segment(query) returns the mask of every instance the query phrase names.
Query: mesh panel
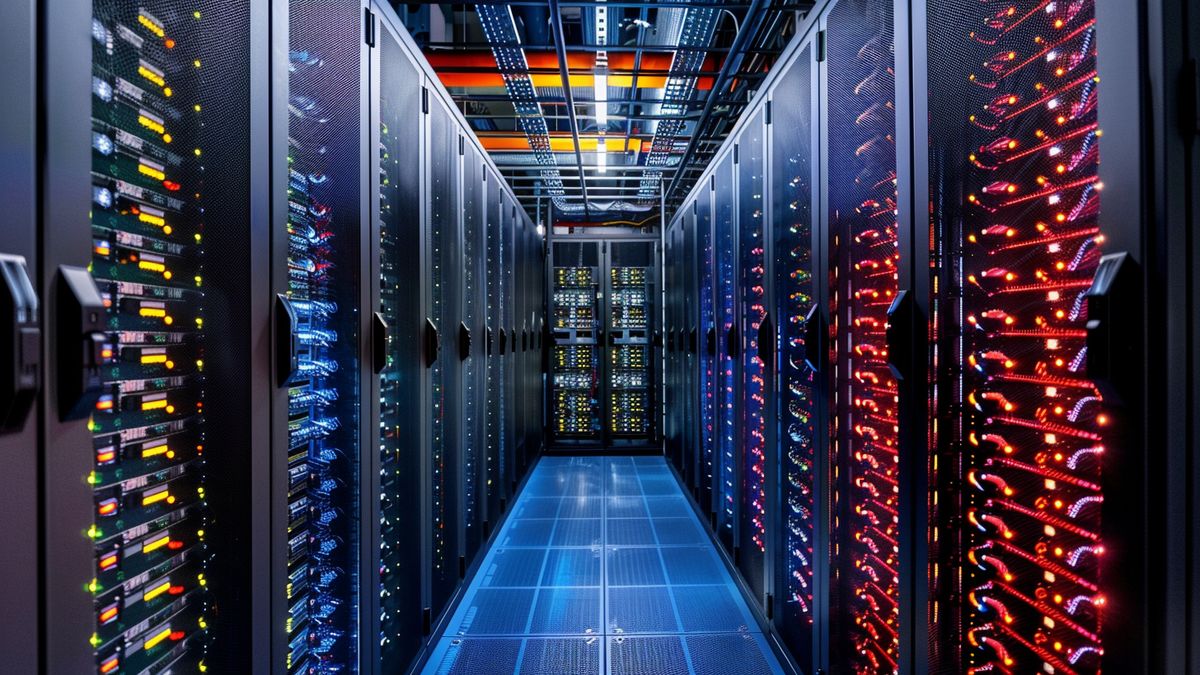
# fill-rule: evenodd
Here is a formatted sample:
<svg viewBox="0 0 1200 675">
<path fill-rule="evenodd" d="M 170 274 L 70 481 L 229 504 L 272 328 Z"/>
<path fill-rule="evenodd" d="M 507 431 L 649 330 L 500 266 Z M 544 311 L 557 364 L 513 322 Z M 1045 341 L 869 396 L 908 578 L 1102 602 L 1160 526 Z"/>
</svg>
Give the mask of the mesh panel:
<svg viewBox="0 0 1200 675">
<path fill-rule="evenodd" d="M 599 634 L 601 630 L 601 588 L 543 588 L 539 590 L 529 633 L 540 634 L 577 634 L 584 635 Z"/>
<path fill-rule="evenodd" d="M 620 637 L 610 639 L 608 646 L 608 662 L 612 675 L 686 675 L 690 672 L 680 639 L 676 637 Z"/>
<path fill-rule="evenodd" d="M 576 546 L 591 547 L 600 543 L 602 531 L 602 520 L 598 518 L 581 518 L 567 519 L 559 518 L 551 542 L 551 546 Z"/>
<path fill-rule="evenodd" d="M 673 584 L 701 584 L 720 583 L 725 579 L 728 573 L 715 557 L 710 548 L 704 547 L 691 548 L 673 547 L 660 550 L 666 567 L 669 580 Z"/>
<path fill-rule="evenodd" d="M 446 631 L 462 635 L 512 635 L 524 633 L 535 594 L 535 590 L 515 589 L 479 589 L 469 601 L 460 624 L 456 629 L 452 628 Z"/>
<path fill-rule="evenodd" d="M 572 549 L 551 549 L 547 556 L 541 582 L 542 586 L 599 586 L 601 581 L 600 574 L 601 563 L 599 550 L 576 548 Z"/>
<path fill-rule="evenodd" d="M 567 673 L 584 675 L 600 673 L 600 654 L 601 640 L 594 638 L 588 639 L 531 639 L 527 641 L 519 672 L 523 675 L 559 675 Z"/>
<path fill-rule="evenodd" d="M 540 547 L 548 545 L 550 537 L 555 521 L 551 519 L 519 519 L 513 521 L 509 524 L 504 537 L 503 545 L 511 547 L 523 547 L 536 546 Z"/>
<path fill-rule="evenodd" d="M 495 551 L 490 564 L 478 573 L 482 586 L 501 587 L 532 587 L 537 585 L 538 576 L 546 552 L 542 549 L 534 548 L 532 549 L 502 549 Z"/>
<path fill-rule="evenodd" d="M 606 543 L 610 545 L 627 546 L 635 546 L 654 545 L 656 540 L 650 520 L 642 518 L 630 518 L 628 519 L 611 519 L 606 522 Z"/>
<path fill-rule="evenodd" d="M 772 668 L 765 656 L 760 637 L 749 634 L 687 636 L 685 640 L 695 675 L 725 675 L 731 672 L 731 664 L 736 664 L 736 670 L 739 675 L 767 675 L 781 671 Z"/>
<path fill-rule="evenodd" d="M 671 587 L 684 631 L 690 632 L 717 631 L 736 631 L 749 629 L 741 604 L 733 598 L 727 586 L 716 586 Z"/>
<path fill-rule="evenodd" d="M 610 548 L 608 553 L 607 568 L 607 580 L 610 585 L 626 586 L 663 585 L 665 581 L 658 551 L 652 548 Z"/>
<path fill-rule="evenodd" d="M 430 664 L 434 672 L 440 675 L 475 675 L 481 673 L 512 673 L 516 666 L 522 640 L 458 639 L 444 640 L 446 648 L 445 654 L 438 662 Z"/>
<path fill-rule="evenodd" d="M 639 587 L 635 588 L 612 588 L 607 591 L 609 632 L 614 634 L 629 633 L 672 633 L 680 630 L 670 595 L 666 587 Z"/>
</svg>

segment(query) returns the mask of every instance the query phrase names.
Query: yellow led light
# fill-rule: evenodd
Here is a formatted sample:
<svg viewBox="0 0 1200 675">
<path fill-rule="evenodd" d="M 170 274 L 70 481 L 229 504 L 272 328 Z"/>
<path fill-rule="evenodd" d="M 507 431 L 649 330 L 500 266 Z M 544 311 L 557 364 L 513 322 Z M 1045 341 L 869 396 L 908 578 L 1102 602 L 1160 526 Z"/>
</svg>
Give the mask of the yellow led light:
<svg viewBox="0 0 1200 675">
<path fill-rule="evenodd" d="M 138 116 L 137 120 L 139 124 L 146 128 L 161 134 L 165 132 L 165 126 L 159 121 L 153 119 L 143 114 Z"/>
<path fill-rule="evenodd" d="M 142 458 L 147 458 L 169 453 L 169 446 L 166 442 L 152 447 L 143 447 L 142 452 Z"/>
<path fill-rule="evenodd" d="M 160 86 L 165 86 L 165 80 L 162 76 L 146 67 L 141 64 L 138 68 L 138 73 L 146 79 Z"/>
<path fill-rule="evenodd" d="M 139 173 L 154 178 L 158 180 L 162 180 L 166 178 L 165 172 L 154 167 L 144 164 L 139 164 L 138 169 Z"/>
<path fill-rule="evenodd" d="M 165 32 L 162 26 L 145 14 L 139 14 L 138 19 L 138 23 L 147 29 L 156 36 L 161 38 L 165 36 Z"/>
<path fill-rule="evenodd" d="M 146 543 L 143 547 L 143 552 L 148 553 L 167 545 L 170 541 L 169 535 L 165 535 L 151 542 Z"/>
<path fill-rule="evenodd" d="M 149 650 L 156 646 L 171 635 L 171 628 L 167 627 L 149 639 L 144 644 L 144 649 Z"/>
<path fill-rule="evenodd" d="M 169 495 L 169 490 L 163 489 L 153 494 L 145 495 L 142 500 L 142 505 L 145 506 L 168 499 Z"/>
<path fill-rule="evenodd" d="M 140 212 L 137 219 L 141 222 L 161 227 L 165 225 L 165 218 L 144 212 Z"/>
</svg>

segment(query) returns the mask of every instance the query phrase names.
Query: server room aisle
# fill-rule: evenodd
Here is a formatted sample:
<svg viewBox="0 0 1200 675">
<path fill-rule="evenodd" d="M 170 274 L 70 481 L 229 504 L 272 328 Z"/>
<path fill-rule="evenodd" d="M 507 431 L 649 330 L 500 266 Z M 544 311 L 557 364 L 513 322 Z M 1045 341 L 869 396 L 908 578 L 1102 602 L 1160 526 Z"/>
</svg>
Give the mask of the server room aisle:
<svg viewBox="0 0 1200 675">
<path fill-rule="evenodd" d="M 424 673 L 537 673 L 542 674 L 593 673 L 661 675 L 679 673 L 763 674 L 784 672 L 706 532 L 662 457 L 588 457 L 544 457 L 536 466 L 511 513 L 482 562 L 426 665 Z"/>
</svg>

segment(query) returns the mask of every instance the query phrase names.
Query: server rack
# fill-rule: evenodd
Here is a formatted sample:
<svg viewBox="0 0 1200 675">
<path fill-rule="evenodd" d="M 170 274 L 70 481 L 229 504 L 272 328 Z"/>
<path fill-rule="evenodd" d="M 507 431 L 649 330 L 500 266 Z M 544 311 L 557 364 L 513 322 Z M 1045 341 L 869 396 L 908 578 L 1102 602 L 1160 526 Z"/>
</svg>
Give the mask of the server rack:
<svg viewBox="0 0 1200 675">
<path fill-rule="evenodd" d="M 42 423 L 36 400 L 40 386 L 42 325 L 37 305 L 42 293 L 37 233 L 37 202 L 38 164 L 34 141 L 38 127 L 36 66 L 39 40 L 36 3 L 28 1 L 9 3 L 0 8 L 0 21 L 13 28 L 12 37 L 0 46 L 0 56 L 11 66 L 10 85 L 15 100 L 0 112 L 0 137 L 15 140 L 5 149 L 8 159 L 2 173 L 3 195 L 9 209 L 5 240 L 1 246 L 0 309 L 3 313 L 2 375 L 3 388 L 0 392 L 0 451 L 9 458 L 8 466 L 13 488 L 0 495 L 0 509 L 9 514 L 38 514 L 39 508 L 37 435 Z M 23 610 L 25 618 L 0 638 L 0 651 L 9 657 L 15 670 L 34 673 L 39 666 L 38 639 L 42 615 L 38 603 L 39 551 L 32 547 L 12 547 L 2 560 L 6 572 L 0 582 L 0 609 L 14 616 Z M 13 518 L 4 525 L 4 536 L 14 542 L 34 542 L 37 536 L 36 517 Z"/>
<path fill-rule="evenodd" d="M 535 290 L 539 292 L 544 283 L 554 290 L 548 299 L 553 317 L 563 312 L 562 299 L 589 298 L 588 320 L 575 329 L 557 327 L 558 318 L 552 320 L 549 338 L 554 341 L 549 353 L 551 366 L 556 370 L 560 358 L 579 357 L 586 366 L 570 370 L 586 388 L 571 391 L 550 379 L 552 443 L 560 446 L 649 448 L 658 440 L 660 418 L 656 366 L 657 305 L 655 292 L 657 239 L 599 239 L 572 236 L 550 239 L 549 265 Z M 561 398 L 585 403 L 586 433 L 572 434 L 559 432 L 574 420 L 575 408 L 558 406 Z M 586 288 L 562 289 L 556 282 L 559 274 L 586 278 Z"/>
<path fill-rule="evenodd" d="M 378 630 L 363 630 L 373 662 L 385 673 L 407 669 L 424 642 L 424 561 L 429 557 L 427 536 L 412 537 L 409 520 L 415 517 L 422 526 L 428 519 L 426 476 L 433 474 L 424 450 L 426 438 L 423 397 L 427 369 L 422 284 L 411 283 L 414 270 L 422 280 L 431 273 L 425 255 L 429 211 L 425 168 L 430 150 L 423 107 L 411 103 L 424 99 L 425 75 L 401 31 L 381 13 L 377 44 L 371 59 L 372 148 L 378 148 L 370 175 L 379 177 L 374 184 L 371 241 L 376 242 L 379 274 L 372 276 L 376 312 L 372 317 L 373 390 L 378 407 L 374 448 L 378 448 L 378 468 L 369 473 L 378 476 L 378 514 L 366 521 L 380 525 L 367 550 L 378 553 L 378 607 L 363 614 L 378 621 Z M 364 609 L 372 607 L 374 597 L 364 597 Z"/>
<path fill-rule="evenodd" d="M 1175 75 L 1186 73 L 1184 37 L 1160 31 L 1182 13 L 1180 3 L 1154 3 L 1140 12 L 1121 3 L 1034 3 L 992 13 L 960 3 L 893 3 L 839 0 L 814 11 L 722 152 L 743 145 L 757 108 L 767 116 L 767 221 L 772 224 L 768 296 L 778 315 L 776 407 L 781 424 L 767 464 L 778 469 L 779 522 L 768 539 L 775 626 L 802 668 L 855 672 L 1099 672 L 1165 672 L 1180 665 L 1180 597 L 1189 587 L 1165 534 L 1191 488 L 1175 476 L 1190 437 L 1166 440 L 1168 400 L 1190 374 L 1143 375 L 1182 354 L 1181 325 L 1148 318 L 1155 308 L 1185 313 L 1186 282 L 1177 269 L 1188 216 L 1184 140 L 1196 135 L 1191 116 L 1180 131 L 1171 110 Z M 698 267 L 700 298 L 713 295 L 722 311 L 721 215 L 716 213 L 716 256 Z M 675 219 L 684 230 L 728 171 L 718 158 Z M 719 276 L 714 289 L 701 278 L 711 269 Z M 744 257 L 737 292 L 747 293 Z M 1129 106 L 1146 89 L 1161 93 Z M 739 512 L 735 528 L 753 519 Z"/>
<path fill-rule="evenodd" d="M 275 37 L 289 47 L 274 65 L 273 85 L 286 84 L 286 89 L 274 98 L 273 153 L 272 288 L 276 296 L 277 395 L 274 400 L 272 457 L 273 479 L 272 586 L 275 640 L 271 668 L 277 672 L 305 672 L 315 667 L 353 669 L 361 663 L 360 605 L 366 560 L 362 554 L 362 481 L 371 479 L 362 469 L 369 420 L 360 403 L 369 393 L 367 372 L 362 350 L 371 283 L 364 274 L 371 245 L 365 239 L 369 221 L 366 171 L 368 64 L 361 4 L 356 0 L 325 2 L 297 0 L 275 16 Z"/>
<path fill-rule="evenodd" d="M 260 5 L 202 2 L 203 20 L 177 2 L 43 2 L 36 13 L 19 3 L 3 10 L 19 29 L 10 42 L 14 85 L 31 89 L 4 112 L 7 193 L 14 217 L 4 243 L 27 260 L 4 259 L 7 358 L 27 376 L 3 396 L 6 431 L 0 442 L 11 447 L 14 501 L 12 537 L 25 522 L 40 531 L 15 540 L 4 574 L 24 587 L 11 589 L 14 617 L 13 667 L 28 671 L 79 672 L 203 665 L 237 669 L 265 663 L 265 652 L 250 646 L 253 622 L 265 612 L 224 616 L 223 610 L 251 595 L 252 575 L 260 571 L 247 543 L 260 524 L 245 517 L 251 502 L 250 478 L 262 468 L 251 455 L 231 451 L 261 440 L 266 427 L 249 416 L 251 393 L 264 394 L 247 329 L 266 307 L 250 298 L 252 253 L 265 251 L 265 239 L 250 225 L 262 212 L 251 205 L 251 81 L 257 46 L 250 39 L 252 26 L 264 27 Z M 38 409 L 35 416 L 11 416 L 11 405 L 25 401 Z M 205 489 L 230 493 L 223 503 L 208 502 Z"/>
<path fill-rule="evenodd" d="M 562 445 L 575 443 L 598 444 L 602 440 L 603 423 L 601 365 L 601 338 L 600 301 L 601 265 L 600 242 L 559 242 L 552 243 L 551 294 L 550 410 L 553 416 L 553 442 Z"/>
</svg>

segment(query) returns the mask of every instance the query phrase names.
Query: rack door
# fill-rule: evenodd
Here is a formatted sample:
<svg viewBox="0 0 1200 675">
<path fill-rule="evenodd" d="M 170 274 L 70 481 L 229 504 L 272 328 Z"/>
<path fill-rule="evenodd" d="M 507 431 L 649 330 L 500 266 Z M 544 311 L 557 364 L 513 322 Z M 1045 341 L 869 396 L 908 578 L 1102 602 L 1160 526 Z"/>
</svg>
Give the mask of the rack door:
<svg viewBox="0 0 1200 675">
<path fill-rule="evenodd" d="M 421 644 L 422 575 L 422 539 L 413 536 L 413 522 L 425 513 L 423 506 L 421 386 L 423 369 L 421 284 L 415 283 L 414 275 L 426 276 L 421 254 L 422 226 L 427 213 L 421 185 L 423 114 L 411 102 L 421 97 L 421 74 L 388 22 L 383 22 L 372 71 L 373 147 L 377 148 L 378 178 L 374 233 L 379 241 L 377 327 L 385 330 L 371 339 L 384 338 L 384 362 L 373 364 L 376 371 L 382 370 L 378 379 L 379 525 L 379 597 L 378 620 L 379 662 L 382 672 L 404 671 L 415 656 Z"/>
<path fill-rule="evenodd" d="M 928 468 L 938 499 L 930 514 L 931 536 L 941 543 L 929 555 L 950 573 L 929 577 L 931 600 L 940 600 L 949 620 L 930 627 L 933 636 L 954 647 L 935 655 L 939 667 L 965 671 L 1100 673 L 1106 648 L 1139 639 L 1105 634 L 1104 620 L 1131 621 L 1136 603 L 1106 608 L 1109 591 L 1119 600 L 1136 587 L 1136 570 L 1127 568 L 1128 589 L 1112 587 L 1109 547 L 1123 556 L 1106 517 L 1139 508 L 1131 502 L 1108 511 L 1113 496 L 1104 488 L 1113 462 L 1126 455 L 1114 434 L 1112 402 L 1088 375 L 1088 295 L 1104 262 L 1106 234 L 1099 226 L 1102 203 L 1099 170 L 1102 142 L 1098 116 L 1097 2 L 1045 3 L 998 14 L 993 9 L 949 0 L 932 5 L 928 11 L 929 144 L 929 190 L 932 220 L 930 260 L 936 290 L 929 334 L 939 347 L 930 427 L 937 453 Z M 1130 473 L 1128 487 L 1135 494 L 1136 473 Z"/>
<path fill-rule="evenodd" d="M 715 245 L 712 212 L 712 189 L 700 189 L 694 204 L 696 237 L 697 241 L 695 295 L 688 300 L 696 304 L 698 313 L 697 326 L 699 344 L 697 402 L 699 417 L 699 433 L 697 453 L 697 475 L 698 501 L 702 509 L 708 511 L 715 523 L 715 510 L 716 481 L 720 468 L 716 460 L 717 434 L 717 331 L 715 303 Z"/>
<path fill-rule="evenodd" d="M 774 514 L 774 498 L 770 485 L 776 474 L 767 456 L 773 454 L 774 428 L 768 424 L 773 404 L 774 359 L 771 355 L 774 345 L 767 288 L 768 246 L 765 235 L 765 177 L 766 159 L 764 110 L 760 109 L 751 115 L 736 143 L 737 167 L 735 179 L 737 187 L 738 322 L 740 435 L 738 466 L 738 566 L 756 598 L 765 608 L 768 579 L 766 551 Z"/>
<path fill-rule="evenodd" d="M 287 464 L 286 532 L 278 532 L 287 574 L 278 581 L 286 596 L 287 672 L 302 673 L 318 667 L 350 668 L 358 661 L 359 605 L 359 473 L 362 375 L 359 357 L 363 242 L 360 126 L 363 114 L 361 7 L 357 1 L 298 0 L 289 4 L 288 20 L 287 180 L 286 271 L 283 299 L 289 307 L 290 344 L 280 344 L 280 350 L 296 349 L 294 366 L 288 364 L 286 445 L 275 450 Z"/>
<path fill-rule="evenodd" d="M 463 138 L 462 193 L 461 243 L 462 251 L 461 263 L 457 272 L 460 285 L 460 317 L 454 327 L 457 358 L 460 362 L 460 380 L 458 386 L 458 453 L 461 460 L 461 517 L 463 537 L 459 553 L 464 563 L 472 559 L 482 540 L 484 485 L 484 463 L 483 431 L 486 357 L 483 352 L 483 329 L 485 309 L 483 293 L 485 289 L 483 226 L 485 195 L 482 158 L 474 145 Z"/>
<path fill-rule="evenodd" d="M 614 445 L 646 445 L 652 441 L 657 431 L 653 364 L 654 352 L 653 338 L 655 327 L 654 278 L 657 268 L 654 264 L 654 242 L 637 242 L 615 241 L 608 244 L 606 301 L 607 331 L 609 344 L 607 369 L 608 425 L 609 442 Z"/>
<path fill-rule="evenodd" d="M 599 242 L 554 242 L 552 251 L 550 324 L 551 346 L 550 358 L 552 431 L 554 444 L 602 444 L 601 358 L 603 339 L 603 326 L 600 314 L 602 271 Z"/>
<path fill-rule="evenodd" d="M 429 350 L 428 413 L 429 437 L 427 478 L 430 482 L 430 512 L 428 520 L 430 543 L 427 562 L 431 581 L 428 613 L 436 619 L 445 607 L 458 582 L 459 531 L 461 478 L 460 459 L 456 450 L 460 431 L 456 417 L 459 366 L 457 331 L 459 323 L 458 283 L 461 278 L 460 224 L 461 210 L 461 158 L 457 151 L 459 134 L 447 106 L 431 92 L 429 112 L 430 164 L 430 191 L 431 207 L 427 250 L 429 274 L 425 331 Z"/>
<path fill-rule="evenodd" d="M 250 668 L 249 623 L 216 610 L 250 587 L 248 557 L 241 544 L 249 534 L 251 425 L 248 410 L 251 251 L 261 252 L 261 239 L 251 238 L 249 204 L 249 9 L 245 3 L 215 2 L 201 15 L 179 0 L 98 0 L 91 4 L 90 57 L 90 178 L 69 189 L 86 189 L 91 201 L 89 281 L 83 268 L 58 270 L 58 283 L 72 287 L 72 303 L 58 298 L 59 331 L 71 335 L 72 345 L 71 384 L 58 377 L 61 418 L 87 421 L 89 473 L 70 476 L 72 487 L 91 486 L 91 524 L 71 522 L 75 538 L 86 532 L 93 554 L 81 562 L 51 554 L 47 562 L 56 567 L 90 562 L 87 578 L 70 580 L 70 591 L 86 587 L 92 594 L 91 646 L 98 673 Z M 62 441 L 50 438 L 46 463 L 56 471 L 72 471 L 71 462 L 55 460 Z M 68 230 L 58 221 L 45 222 L 47 242 Z M 215 636 L 224 636 L 221 654 L 207 652 Z M 47 137 L 69 137 L 70 132 L 50 124 Z M 63 25 L 63 40 L 76 36 L 69 21 Z M 74 93 L 58 101 L 67 108 Z M 48 260 L 62 254 L 47 250 Z"/>
<path fill-rule="evenodd" d="M 740 340 L 738 336 L 737 251 L 736 211 L 732 153 L 727 153 L 714 175 L 713 204 L 714 260 L 714 314 L 715 332 L 713 338 L 715 346 L 714 405 L 714 494 L 715 528 L 721 542 L 731 553 L 737 544 L 738 474 L 738 382 Z"/>
<path fill-rule="evenodd" d="M 897 384 L 887 362 L 886 334 L 887 312 L 897 293 L 895 98 L 892 3 L 875 0 L 840 0 L 826 17 L 827 53 L 823 71 L 826 167 L 822 177 L 827 196 L 825 245 L 829 250 L 828 299 L 831 377 L 830 422 L 834 514 L 834 623 L 841 633 L 834 638 L 834 671 L 886 674 L 897 670 L 900 657 L 900 596 L 899 469 L 897 439 Z"/>
<path fill-rule="evenodd" d="M 815 158 L 815 73 L 812 44 L 803 47 L 777 85 L 771 99 L 772 120 L 769 126 L 770 168 L 770 236 L 772 240 L 773 315 L 777 317 L 776 400 L 775 456 L 771 461 L 778 469 L 776 521 L 772 525 L 775 532 L 775 623 L 783 639 L 802 668 L 816 670 L 820 663 L 821 638 L 815 637 L 819 603 L 824 602 L 817 588 L 827 582 L 816 574 L 823 557 L 822 549 L 826 463 L 819 452 L 822 412 L 818 398 L 821 316 L 813 313 L 818 295 L 816 265 L 814 188 L 817 165 Z"/>
</svg>

